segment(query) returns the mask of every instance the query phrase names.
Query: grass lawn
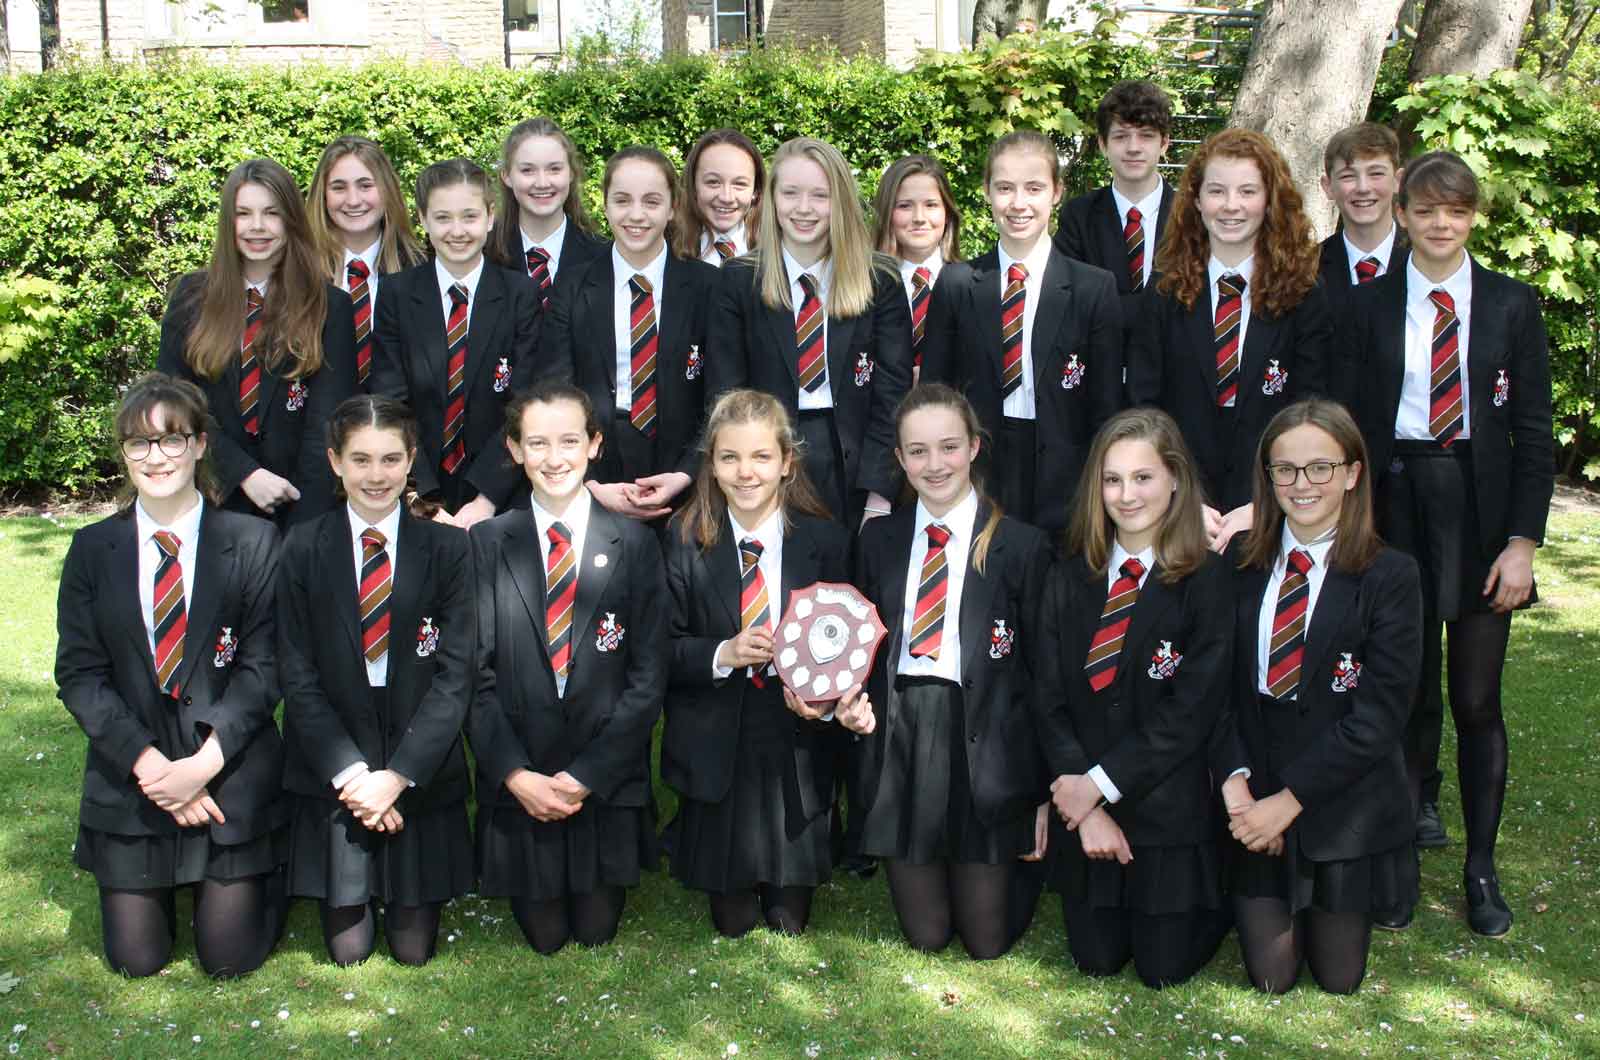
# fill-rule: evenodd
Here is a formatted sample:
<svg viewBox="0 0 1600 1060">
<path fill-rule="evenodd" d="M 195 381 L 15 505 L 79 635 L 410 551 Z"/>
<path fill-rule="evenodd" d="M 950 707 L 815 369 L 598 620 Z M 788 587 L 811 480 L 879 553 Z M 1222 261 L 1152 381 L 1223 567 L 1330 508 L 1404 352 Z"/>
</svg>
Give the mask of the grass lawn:
<svg viewBox="0 0 1600 1060">
<path fill-rule="evenodd" d="M 238 981 L 214 983 L 200 972 L 186 921 L 172 966 L 160 976 L 132 982 L 110 974 L 101 956 L 96 884 L 70 862 L 85 738 L 56 698 L 53 680 L 55 586 L 72 526 L 41 519 L 0 520 L 0 912 L 0 1041 L 20 1056 L 170 1057 L 243 1054 L 626 1057 L 746 1057 L 1361 1056 L 1600 1057 L 1600 831 L 1600 725 L 1600 517 L 1555 515 L 1537 566 L 1543 603 L 1515 621 L 1506 688 L 1513 763 L 1498 866 L 1517 924 L 1506 940 L 1478 940 L 1464 925 L 1460 892 L 1461 828 L 1451 766 L 1442 809 L 1456 845 L 1424 855 L 1423 902 L 1411 931 L 1375 937 L 1367 980 L 1354 998 L 1331 998 L 1306 983 L 1280 999 L 1250 990 L 1231 937 L 1209 968 L 1183 987 L 1153 993 L 1131 974 L 1095 982 L 1070 970 L 1058 905 L 1047 897 L 1026 940 L 1003 960 L 979 965 L 953 953 L 927 957 L 902 946 L 881 874 L 869 883 L 843 878 L 819 891 L 810 933 L 795 940 L 760 931 L 733 942 L 716 940 L 702 898 L 657 873 L 632 894 L 616 944 L 540 958 L 526 946 L 505 904 L 468 897 L 446 909 L 440 956 L 425 969 L 405 969 L 380 955 L 360 968 L 339 969 L 326 960 L 312 904 L 297 903 L 284 944 L 262 971 Z M 1455 761 L 1447 725 L 1445 761 Z"/>
</svg>

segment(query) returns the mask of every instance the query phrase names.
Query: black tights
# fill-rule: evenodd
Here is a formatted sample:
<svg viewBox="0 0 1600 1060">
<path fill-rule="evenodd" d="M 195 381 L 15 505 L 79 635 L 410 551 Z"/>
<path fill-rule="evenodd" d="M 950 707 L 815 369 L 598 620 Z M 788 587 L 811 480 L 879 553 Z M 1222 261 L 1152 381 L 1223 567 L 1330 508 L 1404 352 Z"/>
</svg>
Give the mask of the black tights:
<svg viewBox="0 0 1600 1060">
<path fill-rule="evenodd" d="M 557 952 L 571 939 L 585 946 L 597 946 L 609 942 L 616 934 L 626 900 L 626 889 L 620 886 L 607 886 L 590 893 L 569 895 L 563 898 L 541 901 L 519 898 L 510 899 L 511 910 L 529 943 L 539 953 L 547 955 Z"/>
<path fill-rule="evenodd" d="M 745 935 L 764 920 L 772 930 L 791 935 L 802 935 L 807 925 L 814 892 L 813 887 L 759 884 L 755 889 L 719 894 L 708 894 L 711 915 L 717 931 L 723 936 L 733 938 Z"/>
<path fill-rule="evenodd" d="M 435 954 L 443 903 L 428 903 L 417 906 L 406 906 L 391 902 L 383 906 L 383 929 L 393 957 L 399 963 L 416 966 L 426 964 Z M 357 964 L 369 958 L 376 946 L 377 927 L 373 903 L 336 907 L 324 902 L 320 904 L 321 923 L 325 944 L 332 960 L 341 967 Z"/>
<path fill-rule="evenodd" d="M 1185 982 L 1210 961 L 1230 923 L 1221 910 L 1197 910 L 1187 913 L 1157 915 L 1137 913 L 1129 910 L 1091 907 L 1063 896 L 1062 906 L 1071 957 L 1079 970 L 1091 976 L 1116 976 L 1131 958 L 1141 980 L 1149 987 L 1157 989 Z"/>
<path fill-rule="evenodd" d="M 283 873 L 276 872 L 237 880 L 205 880 L 195 885 L 193 919 L 197 956 L 206 973 L 216 978 L 244 975 L 259 968 L 279 940 L 286 910 Z M 170 960 L 176 935 L 175 888 L 124 890 L 101 887 L 100 894 L 104 948 L 112 970 L 131 977 L 145 977 L 160 971 Z"/>
<path fill-rule="evenodd" d="M 1371 921 L 1366 913 L 1327 913 L 1309 907 L 1296 916 L 1289 913 L 1286 901 L 1273 898 L 1234 898 L 1234 908 L 1245 966 L 1255 988 L 1275 995 L 1287 992 L 1297 980 L 1302 960 L 1308 965 L 1314 978 L 1324 991 L 1339 994 L 1354 994 L 1364 977 L 1371 936 Z"/>
<path fill-rule="evenodd" d="M 1001 957 L 1016 939 L 1016 926 L 1010 907 L 1013 896 L 1013 865 L 951 862 L 916 864 L 894 858 L 885 862 L 890 894 L 903 933 L 912 947 L 928 952 L 940 951 L 958 934 L 970 957 L 983 960 Z"/>
</svg>

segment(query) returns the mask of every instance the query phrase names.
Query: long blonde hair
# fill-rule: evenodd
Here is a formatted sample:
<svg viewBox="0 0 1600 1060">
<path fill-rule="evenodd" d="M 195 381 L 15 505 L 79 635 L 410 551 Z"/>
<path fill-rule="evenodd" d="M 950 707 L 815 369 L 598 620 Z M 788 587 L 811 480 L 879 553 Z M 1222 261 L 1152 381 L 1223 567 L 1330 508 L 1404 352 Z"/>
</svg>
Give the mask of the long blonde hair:
<svg viewBox="0 0 1600 1060">
<path fill-rule="evenodd" d="M 424 260 L 425 256 L 409 222 L 404 195 L 392 164 L 380 146 L 368 138 L 342 135 L 329 143 L 322 153 L 306 195 L 307 224 L 325 272 L 337 286 L 341 284 L 345 248 L 340 233 L 328 213 L 326 202 L 327 187 L 332 168 L 345 157 L 356 156 L 371 173 L 380 190 L 383 203 L 377 264 L 380 273 L 389 274 L 401 271 Z"/>
</svg>

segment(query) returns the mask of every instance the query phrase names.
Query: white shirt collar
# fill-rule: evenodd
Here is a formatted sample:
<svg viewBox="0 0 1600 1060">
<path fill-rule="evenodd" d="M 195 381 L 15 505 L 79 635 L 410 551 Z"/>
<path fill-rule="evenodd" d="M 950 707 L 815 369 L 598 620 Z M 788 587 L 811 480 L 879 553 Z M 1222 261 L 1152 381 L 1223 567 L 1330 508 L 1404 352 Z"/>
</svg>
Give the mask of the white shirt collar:
<svg viewBox="0 0 1600 1060">
<path fill-rule="evenodd" d="M 651 285 L 654 296 L 658 304 L 663 285 L 667 251 L 664 245 L 656 257 L 642 269 L 637 269 L 626 261 L 614 242 L 611 253 L 616 290 L 626 291 L 633 276 L 642 274 Z"/>
<path fill-rule="evenodd" d="M 1435 289 L 1442 288 L 1454 299 L 1458 316 L 1470 302 L 1472 260 L 1470 254 L 1464 254 L 1461 264 L 1453 274 L 1441 283 L 1436 283 L 1424 276 L 1416 266 L 1413 256 L 1408 255 L 1406 265 L 1407 300 L 1410 305 L 1417 305 L 1428 302 L 1430 293 Z"/>
<path fill-rule="evenodd" d="M 393 509 L 376 524 L 369 524 L 347 500 L 347 514 L 353 542 L 359 544 L 362 533 L 370 526 L 384 536 L 387 548 L 393 548 L 396 543 L 401 510 L 401 504 L 396 504 Z"/>
<path fill-rule="evenodd" d="M 903 282 L 909 284 L 917 268 L 928 268 L 930 275 L 930 285 L 937 278 L 944 263 L 942 249 L 936 248 L 926 259 L 919 261 L 914 261 L 903 258 L 899 259 L 899 267 Z"/>
<path fill-rule="evenodd" d="M 1210 257 L 1208 263 L 1208 276 L 1210 285 L 1215 288 L 1219 279 L 1223 276 L 1231 273 L 1241 276 L 1246 282 L 1246 293 L 1248 294 L 1253 272 L 1254 259 L 1253 254 L 1236 265 L 1232 267 L 1225 265 L 1214 256 Z"/>
<path fill-rule="evenodd" d="M 1354 264 L 1370 256 L 1376 258 L 1379 263 L 1380 274 L 1387 271 L 1396 237 L 1398 224 L 1392 221 L 1388 233 L 1376 248 L 1370 252 L 1362 250 L 1352 242 L 1345 231 L 1341 229 L 1341 237 L 1343 241 L 1349 266 L 1353 270 Z"/>
<path fill-rule="evenodd" d="M 137 537 L 141 547 L 150 543 L 158 530 L 166 530 L 175 535 L 182 546 L 194 546 L 197 542 L 198 530 L 204 505 L 203 495 L 193 507 L 178 517 L 169 525 L 161 525 L 147 512 L 141 501 L 136 500 L 134 507 Z"/>
<path fill-rule="evenodd" d="M 1147 231 L 1151 231 L 1159 217 L 1160 206 L 1165 189 L 1165 180 L 1158 178 L 1154 189 L 1142 199 L 1137 201 L 1127 198 L 1113 182 L 1110 186 L 1121 223 L 1126 226 L 1129 210 L 1134 207 L 1138 208 Z"/>
<path fill-rule="evenodd" d="M 1114 539 L 1109 562 L 1109 574 L 1112 579 L 1120 576 L 1120 569 L 1127 560 L 1131 558 L 1137 559 L 1141 563 L 1145 575 L 1149 574 L 1155 562 L 1153 545 L 1146 547 L 1137 553 L 1129 553 L 1120 542 Z"/>
<path fill-rule="evenodd" d="M 782 521 L 783 517 L 781 508 L 776 508 L 752 530 L 746 530 L 734 516 L 731 507 L 728 511 L 728 518 L 735 545 L 747 538 L 753 538 L 762 544 L 764 552 L 771 549 L 774 544 L 782 541 L 783 531 Z"/>
<path fill-rule="evenodd" d="M 536 246 L 544 250 L 550 256 L 552 269 L 559 268 L 559 261 L 568 229 L 568 220 L 563 212 L 562 221 L 554 231 L 542 241 L 534 241 L 524 230 L 519 229 L 525 259 L 528 250 Z"/>
<path fill-rule="evenodd" d="M 914 518 L 914 537 L 924 535 L 928 526 L 935 523 L 941 523 L 957 541 L 969 544 L 973 540 L 974 530 L 978 509 L 978 494 L 976 489 L 969 487 L 967 495 L 953 508 L 942 517 L 936 518 L 927 509 L 920 498 L 917 503 Z"/>
<path fill-rule="evenodd" d="M 825 256 L 808 268 L 800 265 L 785 248 L 782 252 L 783 263 L 792 289 L 798 287 L 798 277 L 803 273 L 809 273 L 816 281 L 818 299 L 826 306 L 831 279 L 831 256 Z"/>
<path fill-rule="evenodd" d="M 1281 532 L 1280 552 L 1276 567 L 1281 570 L 1286 567 L 1287 558 L 1292 551 L 1302 549 L 1310 554 L 1316 567 L 1326 570 L 1327 557 L 1333 546 L 1337 527 L 1331 528 L 1307 544 L 1301 544 L 1291 531 L 1285 519 Z"/>
<path fill-rule="evenodd" d="M 734 246 L 736 256 L 746 253 L 748 249 L 745 221 L 740 221 L 725 233 L 718 234 L 708 224 L 702 234 L 701 249 L 702 256 L 711 250 L 715 241 L 719 239 L 730 241 Z"/>
<path fill-rule="evenodd" d="M 344 254 L 343 266 L 347 267 L 351 261 L 359 259 L 366 265 L 371 279 L 378 279 L 378 269 L 377 264 L 382 245 L 382 241 L 381 237 L 359 253 L 345 249 Z"/>
<path fill-rule="evenodd" d="M 1012 264 L 1019 261 L 1025 266 L 1030 280 L 1039 279 L 1043 276 L 1052 246 L 1050 237 L 1047 233 L 1041 235 L 1035 245 L 1024 258 L 1018 259 L 1011 257 L 1002 245 L 997 247 L 1000 268 L 1003 276 Z"/>
<path fill-rule="evenodd" d="M 587 488 L 580 487 L 577 494 L 569 504 L 564 514 L 558 517 L 547 510 L 539 503 L 536 496 L 531 497 L 531 511 L 538 532 L 542 540 L 547 537 L 549 528 L 552 523 L 559 521 L 565 524 L 575 542 L 585 534 L 591 511 L 591 496 Z"/>
<path fill-rule="evenodd" d="M 247 292 L 252 289 L 256 290 L 264 301 L 266 297 L 270 280 L 266 280 L 259 283 L 253 283 L 246 281 L 245 286 Z"/>
<path fill-rule="evenodd" d="M 450 289 L 454 284 L 461 283 L 467 289 L 469 306 L 475 295 L 475 291 L 484 270 L 484 258 L 480 255 L 478 263 L 468 275 L 458 279 L 449 272 L 440 259 L 434 257 L 436 277 L 442 297 L 448 298 Z"/>
</svg>

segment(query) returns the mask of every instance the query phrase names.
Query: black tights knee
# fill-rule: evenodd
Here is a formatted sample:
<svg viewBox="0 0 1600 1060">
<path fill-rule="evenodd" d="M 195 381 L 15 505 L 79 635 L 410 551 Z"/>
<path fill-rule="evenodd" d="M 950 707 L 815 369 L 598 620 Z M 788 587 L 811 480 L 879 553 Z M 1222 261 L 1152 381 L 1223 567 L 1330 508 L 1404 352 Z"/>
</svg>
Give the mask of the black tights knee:
<svg viewBox="0 0 1600 1060">
<path fill-rule="evenodd" d="M 529 943 L 538 952 L 548 955 L 557 952 L 571 939 L 585 946 L 598 946 L 610 941 L 616 934 L 626 899 L 626 889 L 611 885 L 586 894 L 574 894 L 552 900 L 538 901 L 514 897 L 510 903 L 513 914 Z"/>
<path fill-rule="evenodd" d="M 1272 898 L 1235 898 L 1234 907 L 1245 966 L 1256 989 L 1279 995 L 1288 991 L 1296 981 L 1303 960 L 1322 989 L 1335 994 L 1354 994 L 1364 977 L 1371 936 L 1371 919 L 1364 913 L 1329 913 L 1306 908 L 1297 916 L 1290 914 L 1286 902 Z"/>
<path fill-rule="evenodd" d="M 1016 937 L 1011 909 L 1013 865 L 949 862 L 919 865 L 892 858 L 885 865 L 893 904 L 905 938 L 914 948 L 932 953 L 941 950 L 958 934 L 971 957 L 982 960 L 997 958 L 1006 952 Z"/>
</svg>

